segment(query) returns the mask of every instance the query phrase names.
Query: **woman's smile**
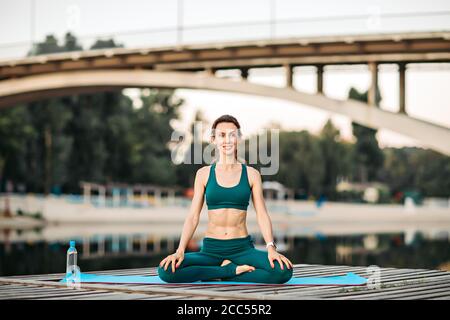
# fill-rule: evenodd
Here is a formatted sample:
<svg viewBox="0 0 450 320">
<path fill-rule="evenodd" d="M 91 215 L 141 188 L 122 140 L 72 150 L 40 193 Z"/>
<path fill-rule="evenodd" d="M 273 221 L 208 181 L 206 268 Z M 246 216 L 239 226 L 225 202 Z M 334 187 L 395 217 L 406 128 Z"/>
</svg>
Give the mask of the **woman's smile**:
<svg viewBox="0 0 450 320">
<path fill-rule="evenodd" d="M 233 145 L 222 145 L 222 148 L 225 150 L 231 150 L 233 147 Z"/>
</svg>

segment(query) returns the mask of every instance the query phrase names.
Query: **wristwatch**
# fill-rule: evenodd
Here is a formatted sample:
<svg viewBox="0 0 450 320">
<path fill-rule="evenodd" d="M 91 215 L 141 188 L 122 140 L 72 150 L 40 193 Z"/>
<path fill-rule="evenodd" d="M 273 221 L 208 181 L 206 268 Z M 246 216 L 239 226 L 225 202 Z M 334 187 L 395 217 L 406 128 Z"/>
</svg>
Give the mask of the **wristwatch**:
<svg viewBox="0 0 450 320">
<path fill-rule="evenodd" d="M 277 247 L 274 242 L 270 242 L 266 244 L 266 248 L 268 248 L 269 246 L 273 246 L 276 250 L 277 248 Z"/>
</svg>

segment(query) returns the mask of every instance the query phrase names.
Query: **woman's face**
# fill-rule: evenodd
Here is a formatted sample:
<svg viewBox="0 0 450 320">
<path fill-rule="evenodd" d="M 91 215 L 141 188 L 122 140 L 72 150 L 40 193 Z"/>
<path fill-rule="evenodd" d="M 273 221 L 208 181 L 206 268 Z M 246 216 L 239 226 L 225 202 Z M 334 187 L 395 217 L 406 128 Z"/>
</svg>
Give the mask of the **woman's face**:
<svg viewBox="0 0 450 320">
<path fill-rule="evenodd" d="M 215 143 L 220 153 L 224 155 L 234 155 L 237 148 L 238 138 L 239 140 L 238 133 L 238 129 L 234 123 L 228 122 L 221 122 L 216 126 L 214 143 Z"/>
</svg>

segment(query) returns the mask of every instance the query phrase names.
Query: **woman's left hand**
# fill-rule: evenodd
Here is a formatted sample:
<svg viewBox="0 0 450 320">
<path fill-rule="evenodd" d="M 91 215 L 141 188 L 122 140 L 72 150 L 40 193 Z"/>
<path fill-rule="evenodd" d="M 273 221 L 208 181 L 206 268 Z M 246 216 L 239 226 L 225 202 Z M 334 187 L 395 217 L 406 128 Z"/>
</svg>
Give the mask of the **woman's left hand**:
<svg viewBox="0 0 450 320">
<path fill-rule="evenodd" d="M 277 260 L 279 263 L 282 270 L 284 269 L 283 262 L 286 264 L 287 268 L 293 268 L 293 265 L 291 261 L 283 255 L 277 252 L 275 248 L 271 247 L 269 247 L 268 252 L 268 258 L 272 268 L 274 268 L 274 265 L 273 260 Z"/>
</svg>

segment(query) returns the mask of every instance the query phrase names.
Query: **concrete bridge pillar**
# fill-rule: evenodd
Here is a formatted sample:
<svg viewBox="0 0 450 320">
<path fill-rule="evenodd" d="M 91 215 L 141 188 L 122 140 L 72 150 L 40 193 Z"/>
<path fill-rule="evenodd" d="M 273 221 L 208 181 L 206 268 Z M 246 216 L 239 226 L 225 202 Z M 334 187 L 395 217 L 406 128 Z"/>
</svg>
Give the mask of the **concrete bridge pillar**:
<svg viewBox="0 0 450 320">
<path fill-rule="evenodd" d="M 405 84 L 406 76 L 406 63 L 400 63 L 398 64 L 399 70 L 399 113 L 406 114 L 406 105 L 405 92 L 405 88 L 406 82 Z"/>
<path fill-rule="evenodd" d="M 208 75 L 213 76 L 215 75 L 215 70 L 212 68 L 209 67 L 205 68 L 204 72 Z"/>
<path fill-rule="evenodd" d="M 294 66 L 290 64 L 286 64 L 285 66 L 286 74 L 286 87 L 291 88 L 293 88 L 293 77 L 294 69 L 293 71 Z"/>
<path fill-rule="evenodd" d="M 324 66 L 322 65 L 318 65 L 316 66 L 317 70 L 317 93 L 319 94 L 323 94 L 323 72 Z"/>
<path fill-rule="evenodd" d="M 249 79 L 248 78 L 249 72 L 249 68 L 241 68 L 240 70 L 241 74 L 241 78 L 245 80 Z"/>
<path fill-rule="evenodd" d="M 371 81 L 368 94 L 368 104 L 371 106 L 376 106 L 376 92 L 378 81 L 378 63 L 373 61 L 372 61 L 368 63 L 369 67 L 369 68 L 371 76 Z"/>
</svg>

